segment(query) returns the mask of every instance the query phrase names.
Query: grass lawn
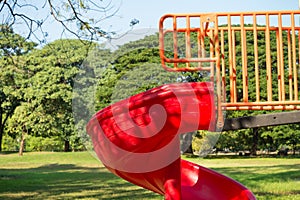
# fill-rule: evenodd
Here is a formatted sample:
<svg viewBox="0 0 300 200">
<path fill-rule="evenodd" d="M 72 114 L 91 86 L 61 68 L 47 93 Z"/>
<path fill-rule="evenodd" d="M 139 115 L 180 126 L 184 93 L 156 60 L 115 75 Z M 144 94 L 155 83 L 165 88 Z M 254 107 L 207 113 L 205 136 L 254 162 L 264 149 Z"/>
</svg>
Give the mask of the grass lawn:
<svg viewBox="0 0 300 200">
<path fill-rule="evenodd" d="M 135 199 L 142 200 L 163 199 L 163 197 L 133 185 L 119 178 L 108 172 L 99 161 L 92 157 L 90 153 L 86 152 L 68 153 L 58 153 L 42 152 L 40 153 L 26 153 L 21 157 L 14 153 L 0 153 L 0 199 L 102 199 L 100 200 L 117 199 L 121 200 L 130 199 Z M 200 159 L 202 158 L 187 158 L 187 159 L 225 174 L 235 179 L 251 189 L 258 199 L 267 200 L 279 199 L 284 200 L 300 200 L 300 158 L 237 158 L 231 159 L 227 158 Z"/>
</svg>

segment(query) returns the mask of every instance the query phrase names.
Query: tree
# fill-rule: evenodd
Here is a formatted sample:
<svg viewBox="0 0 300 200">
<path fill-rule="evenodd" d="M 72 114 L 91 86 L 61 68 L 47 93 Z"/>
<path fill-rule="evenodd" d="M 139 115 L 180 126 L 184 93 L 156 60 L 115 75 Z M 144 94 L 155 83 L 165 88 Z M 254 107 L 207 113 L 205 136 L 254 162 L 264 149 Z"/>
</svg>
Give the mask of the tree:
<svg viewBox="0 0 300 200">
<path fill-rule="evenodd" d="M 37 1 L 4 0 L 0 2 L 0 12 L 3 17 L 2 23 L 3 23 L 10 27 L 14 27 L 21 26 L 23 30 L 26 29 L 27 33 L 26 38 L 33 38 L 44 43 L 48 35 L 48 33 L 44 31 L 44 25 L 48 23 L 52 17 L 63 29 L 62 33 L 70 33 L 80 39 L 96 40 L 100 38 L 113 38 L 116 32 L 103 29 L 103 22 L 113 16 L 118 12 L 120 5 L 119 3 L 115 3 L 111 0 L 93 1 L 95 0 L 71 0 L 57 1 L 53 0 Z M 129 28 L 131 28 L 138 23 L 138 20 L 134 19 L 129 24 Z"/>
<path fill-rule="evenodd" d="M 28 75 L 28 78 L 22 82 L 22 99 L 21 108 L 16 111 L 12 122 L 9 130 L 11 135 L 20 136 L 20 149 L 24 149 L 22 145 L 26 139 L 26 135 L 30 135 L 46 137 L 59 136 L 65 143 L 65 151 L 70 151 L 70 142 L 75 134 L 74 121 L 72 114 L 72 104 L 74 80 L 75 76 L 79 73 L 83 73 L 81 69 L 82 63 L 86 58 L 89 49 L 95 47 L 95 43 L 87 45 L 79 40 L 58 40 L 47 45 L 41 49 L 36 49 L 22 58 L 23 67 Z"/>
<path fill-rule="evenodd" d="M 22 75 L 24 71 L 19 62 L 20 57 L 26 54 L 32 50 L 36 45 L 35 43 L 31 42 L 27 42 L 24 38 L 19 35 L 14 33 L 12 29 L 7 26 L 1 26 L 0 29 L 0 92 L 0 152 L 2 149 L 2 139 L 4 132 L 4 128 L 6 127 L 8 120 L 13 114 L 15 110 L 20 104 L 22 100 L 20 93 L 19 93 L 24 76 Z"/>
<path fill-rule="evenodd" d="M 78 40 L 58 40 L 47 45 L 42 49 L 35 52 L 31 55 L 33 59 L 29 59 L 30 67 L 34 72 L 34 74 L 30 80 L 31 87 L 26 88 L 27 92 L 27 102 L 33 103 L 35 108 L 34 112 L 31 114 L 35 115 L 34 119 L 36 120 L 33 126 L 34 134 L 45 136 L 59 135 L 65 143 L 65 151 L 70 151 L 70 141 L 75 132 L 74 125 L 74 119 L 72 113 L 72 104 L 74 79 L 77 74 L 81 72 L 81 67 L 88 54 L 88 50 L 91 48 L 95 48 L 95 44 L 87 45 Z M 47 118 L 46 124 L 43 118 Z"/>
<path fill-rule="evenodd" d="M 133 95 L 134 93 L 126 91 L 125 89 L 121 92 L 115 89 L 115 87 L 123 76 L 123 83 L 126 81 L 124 77 L 130 75 L 130 72 L 136 67 L 140 67 L 143 65 L 145 70 L 151 70 L 151 66 L 144 66 L 147 64 L 154 64 L 158 65 L 160 63 L 158 47 L 158 40 L 157 35 L 150 35 L 152 36 L 147 36 L 143 39 L 125 44 L 119 47 L 119 49 L 112 54 L 106 65 L 102 66 L 102 72 L 101 72 L 97 86 L 96 99 L 96 109 L 98 110 L 103 108 L 112 103 L 112 99 L 113 93 L 115 101 Z M 131 83 L 127 82 L 127 87 L 125 83 L 122 87 L 128 88 L 130 84 L 134 83 L 134 79 L 130 79 Z M 135 93 L 149 89 L 150 89 L 148 85 L 146 88 L 140 89 L 138 92 L 136 89 Z M 143 87 L 143 82 L 138 83 L 139 87 Z M 141 76 L 135 76 L 135 79 L 141 80 L 139 77 Z M 116 95 L 122 93 L 122 98 L 121 96 L 117 97 Z"/>
<path fill-rule="evenodd" d="M 32 124 L 32 120 L 29 120 L 29 116 L 30 118 L 32 108 L 28 107 L 31 105 L 23 102 L 22 102 L 20 106 L 18 106 L 15 110 L 14 115 L 10 118 L 8 127 L 8 131 L 11 133 L 18 134 L 13 136 L 18 139 L 20 143 L 19 150 L 19 156 L 22 156 L 23 154 L 25 144 L 25 140 L 31 130 Z"/>
</svg>

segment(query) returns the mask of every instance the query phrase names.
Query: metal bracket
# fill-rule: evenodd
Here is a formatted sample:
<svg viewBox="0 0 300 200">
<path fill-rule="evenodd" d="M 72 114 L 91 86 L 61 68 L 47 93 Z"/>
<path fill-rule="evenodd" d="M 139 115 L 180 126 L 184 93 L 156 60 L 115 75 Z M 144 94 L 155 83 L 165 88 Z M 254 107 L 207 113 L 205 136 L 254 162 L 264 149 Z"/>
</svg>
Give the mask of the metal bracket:
<svg viewBox="0 0 300 200">
<path fill-rule="evenodd" d="M 241 117 L 237 118 L 225 119 L 224 125 L 222 130 L 224 131 L 235 130 L 251 128 L 255 128 L 271 126 L 283 125 L 300 123 L 300 111 L 295 111 L 291 112 L 282 112 L 278 113 L 266 114 L 254 116 Z"/>
</svg>

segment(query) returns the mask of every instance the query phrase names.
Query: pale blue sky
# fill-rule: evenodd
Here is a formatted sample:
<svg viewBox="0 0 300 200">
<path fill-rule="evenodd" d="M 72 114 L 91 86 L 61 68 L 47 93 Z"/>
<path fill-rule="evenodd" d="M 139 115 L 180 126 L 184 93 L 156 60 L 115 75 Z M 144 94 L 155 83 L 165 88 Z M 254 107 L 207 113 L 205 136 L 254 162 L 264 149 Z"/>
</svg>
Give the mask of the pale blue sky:
<svg viewBox="0 0 300 200">
<path fill-rule="evenodd" d="M 299 9 L 299 0 L 210 0 L 212 1 L 206 0 L 111 0 L 115 8 L 119 8 L 118 12 L 114 16 L 107 19 L 100 25 L 104 30 L 115 31 L 120 34 L 126 31 L 130 28 L 129 24 L 132 19 L 137 19 L 141 22 L 135 26 L 135 30 L 146 29 L 157 29 L 160 17 L 168 13 L 192 13 L 215 12 L 243 11 L 280 10 L 294 10 Z M 50 41 L 60 38 L 62 30 L 52 18 L 48 18 L 47 25 L 44 29 L 49 35 L 47 40 Z M 36 0 L 38 5 L 42 2 Z M 97 16 L 91 16 L 96 19 L 97 19 Z M 49 13 L 49 10 L 45 10 L 45 12 Z M 18 30 L 22 33 L 22 28 Z"/>
<path fill-rule="evenodd" d="M 117 15 L 107 20 L 106 23 L 113 27 L 111 28 L 120 32 L 128 30 L 128 26 L 131 19 L 138 19 L 140 22 L 135 28 L 132 34 L 121 39 L 122 43 L 131 38 L 136 37 L 135 33 L 142 29 L 141 33 L 145 33 L 149 29 L 158 29 L 158 23 L 161 16 L 168 13 L 195 13 L 218 12 L 227 12 L 250 11 L 260 11 L 283 10 L 295 10 L 299 9 L 298 0 L 210 0 L 153 0 L 130 0 L 116 1 L 114 2 L 122 2 L 120 5 L 120 9 Z"/>
<path fill-rule="evenodd" d="M 292 10 L 299 9 L 298 4 L 298 0 L 210 0 L 212 1 L 206 0 L 147 0 L 149 1 L 141 0 L 123 0 L 118 15 L 120 17 L 114 17 L 111 21 L 113 24 L 123 22 L 121 23 L 128 24 L 129 19 L 135 18 L 140 20 L 140 24 L 136 27 L 146 28 L 150 27 L 153 28 L 157 28 L 159 19 L 163 15 L 169 13 L 188 13 L 195 12 L 199 13 L 204 12 L 217 12 L 240 11 L 279 10 Z"/>
</svg>

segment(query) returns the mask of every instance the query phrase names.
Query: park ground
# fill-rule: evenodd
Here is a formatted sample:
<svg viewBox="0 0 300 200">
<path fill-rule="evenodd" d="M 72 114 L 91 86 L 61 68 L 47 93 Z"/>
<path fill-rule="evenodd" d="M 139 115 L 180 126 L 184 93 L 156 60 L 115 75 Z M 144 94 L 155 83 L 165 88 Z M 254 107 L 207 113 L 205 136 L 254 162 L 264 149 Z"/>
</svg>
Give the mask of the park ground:
<svg viewBox="0 0 300 200">
<path fill-rule="evenodd" d="M 108 200 L 112 199 L 121 200 L 129 200 L 133 199 L 146 200 L 158 199 L 163 200 L 162 196 L 153 193 L 131 184 L 119 178 L 112 174 L 89 152 L 71 152 L 67 153 L 49 152 L 38 152 L 26 153 L 21 157 L 14 153 L 5 152 L 7 153 L 0 153 L 0 199 L 95 199 Z M 215 170 L 228 176 L 240 182 L 250 189 L 256 196 L 258 200 L 300 200 L 300 157 L 251 157 L 243 158 L 236 156 L 213 156 L 205 158 L 183 156 L 184 158 Z"/>
</svg>

